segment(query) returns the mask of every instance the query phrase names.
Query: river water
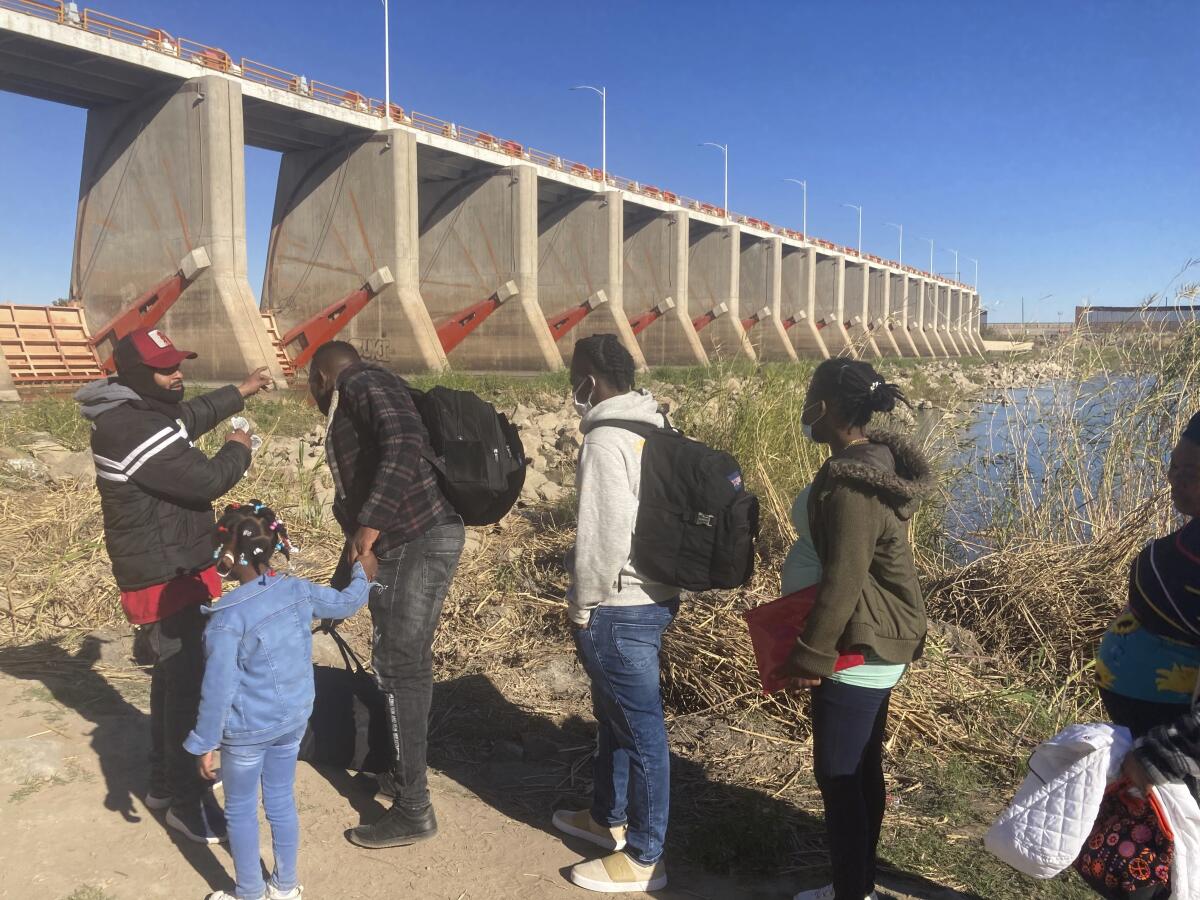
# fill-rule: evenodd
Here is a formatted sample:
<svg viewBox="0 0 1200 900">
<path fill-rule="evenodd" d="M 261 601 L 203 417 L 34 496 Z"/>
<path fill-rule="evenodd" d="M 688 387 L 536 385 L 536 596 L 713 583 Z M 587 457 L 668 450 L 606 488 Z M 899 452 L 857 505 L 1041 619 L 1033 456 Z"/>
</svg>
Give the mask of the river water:
<svg viewBox="0 0 1200 900">
<path fill-rule="evenodd" d="M 944 523 L 951 555 L 966 560 L 1008 539 L 1036 536 L 1030 530 L 1036 524 L 1041 531 L 1086 540 L 1096 522 L 1157 488 L 1175 436 L 1163 421 L 1172 417 L 1148 415 L 1142 440 L 1114 428 L 1114 419 L 1122 423 L 1118 429 L 1129 429 L 1127 412 L 1144 402 L 1154 388 L 1152 380 L 1129 378 L 1058 382 L 1031 388 L 1011 389 L 984 402 L 946 412 L 928 411 L 918 420 L 918 435 L 931 435 L 949 484 Z"/>
</svg>

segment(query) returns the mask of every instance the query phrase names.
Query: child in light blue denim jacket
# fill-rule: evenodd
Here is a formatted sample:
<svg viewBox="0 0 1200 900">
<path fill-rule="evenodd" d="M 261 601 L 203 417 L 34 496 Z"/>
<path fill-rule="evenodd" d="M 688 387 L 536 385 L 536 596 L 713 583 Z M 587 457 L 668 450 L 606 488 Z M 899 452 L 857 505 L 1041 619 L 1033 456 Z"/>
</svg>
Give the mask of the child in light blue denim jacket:
<svg viewBox="0 0 1200 900">
<path fill-rule="evenodd" d="M 303 893 L 297 877 L 299 822 L 293 793 L 297 756 L 314 701 L 311 624 L 314 618 L 345 619 L 366 603 L 377 563 L 370 553 L 354 566 L 351 584 L 341 592 L 273 571 L 269 564 L 276 551 L 287 557 L 291 549 L 285 526 L 270 508 L 256 501 L 228 506 L 217 524 L 214 557 L 223 578 L 239 580 L 241 585 L 201 610 L 210 617 L 204 636 L 206 664 L 197 723 L 183 745 L 196 756 L 202 777 L 214 780 L 213 751 L 220 746 L 228 837 L 237 875 L 234 894 L 218 891 L 209 895 L 210 900 L 299 900 Z M 259 855 L 258 788 L 261 780 L 263 803 L 272 834 L 274 869 L 269 883 L 264 883 Z"/>
</svg>

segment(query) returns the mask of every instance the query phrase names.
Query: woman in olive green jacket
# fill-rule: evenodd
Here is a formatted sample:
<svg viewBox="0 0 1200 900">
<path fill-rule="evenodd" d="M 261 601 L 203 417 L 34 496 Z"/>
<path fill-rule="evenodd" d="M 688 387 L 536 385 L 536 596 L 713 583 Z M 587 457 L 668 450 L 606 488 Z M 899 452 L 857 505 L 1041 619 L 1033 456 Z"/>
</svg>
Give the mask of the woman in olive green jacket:
<svg viewBox="0 0 1200 900">
<path fill-rule="evenodd" d="M 885 805 L 882 750 L 891 691 L 909 664 L 920 655 L 926 632 L 924 603 L 909 542 L 909 521 L 923 497 L 934 488 L 929 464 L 915 447 L 897 435 L 867 429 L 874 413 L 891 411 L 905 397 L 865 362 L 837 359 L 823 362 L 814 373 L 804 406 L 803 425 L 814 441 L 830 445 L 831 454 L 809 488 L 807 518 L 821 571 L 816 604 L 787 662 L 778 670 L 796 688 L 811 688 L 815 776 L 823 796 L 833 884 L 796 894 L 797 900 L 875 900 L 875 856 Z M 864 664 L 834 672 L 839 653 L 861 653 Z"/>
</svg>

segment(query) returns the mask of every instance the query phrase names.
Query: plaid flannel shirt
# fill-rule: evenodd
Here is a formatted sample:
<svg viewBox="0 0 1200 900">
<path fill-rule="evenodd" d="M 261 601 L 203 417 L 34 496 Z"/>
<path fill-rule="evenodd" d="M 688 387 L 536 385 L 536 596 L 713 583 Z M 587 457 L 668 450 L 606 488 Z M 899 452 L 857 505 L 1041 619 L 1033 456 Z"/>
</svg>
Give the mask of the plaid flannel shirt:
<svg viewBox="0 0 1200 900">
<path fill-rule="evenodd" d="M 401 377 L 379 366 L 366 362 L 352 365 L 340 374 L 336 388 L 336 403 L 331 409 L 325 448 L 337 490 L 333 513 L 348 538 L 362 525 L 381 531 L 374 552 L 383 554 L 424 534 L 432 526 L 450 520 L 455 513 L 439 488 L 436 473 L 424 455 L 430 453 L 427 432 L 404 381 Z"/>
<path fill-rule="evenodd" d="M 1200 706 L 1194 706 L 1173 722 L 1152 729 L 1135 743 L 1133 752 L 1154 783 L 1185 783 L 1194 784 L 1200 777 Z"/>
</svg>

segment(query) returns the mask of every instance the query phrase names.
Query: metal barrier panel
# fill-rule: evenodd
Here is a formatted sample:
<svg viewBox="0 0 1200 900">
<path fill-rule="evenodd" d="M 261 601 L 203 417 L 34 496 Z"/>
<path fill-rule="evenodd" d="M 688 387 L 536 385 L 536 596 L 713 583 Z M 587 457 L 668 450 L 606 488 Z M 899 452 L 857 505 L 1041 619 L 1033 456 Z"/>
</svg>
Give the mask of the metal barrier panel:
<svg viewBox="0 0 1200 900">
<path fill-rule="evenodd" d="M 83 383 L 103 377 L 81 309 L 77 307 L 31 306 L 0 304 L 0 349 L 8 363 L 14 383 L 22 384 Z"/>
</svg>

